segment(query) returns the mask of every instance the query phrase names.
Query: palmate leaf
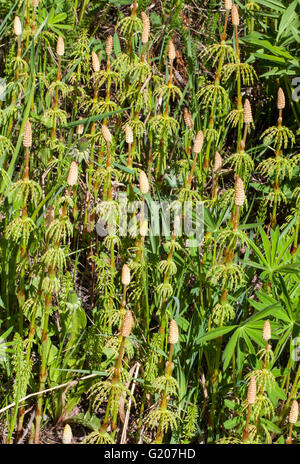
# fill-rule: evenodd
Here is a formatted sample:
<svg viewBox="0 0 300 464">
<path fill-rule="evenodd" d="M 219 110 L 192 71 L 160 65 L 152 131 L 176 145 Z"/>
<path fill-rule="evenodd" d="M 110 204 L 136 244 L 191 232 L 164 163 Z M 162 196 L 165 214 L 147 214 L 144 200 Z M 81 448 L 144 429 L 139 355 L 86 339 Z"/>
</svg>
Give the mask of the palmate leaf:
<svg viewBox="0 0 300 464">
<path fill-rule="evenodd" d="M 50 30 L 59 35 L 62 35 L 62 30 L 68 30 L 72 29 L 72 26 L 68 25 L 65 21 L 67 17 L 67 14 L 63 12 L 56 15 L 55 13 L 55 9 L 51 7 L 50 13 L 47 12 L 45 8 L 43 8 L 42 11 L 42 19 L 43 21 L 47 20 L 47 25 Z"/>
<path fill-rule="evenodd" d="M 289 339 L 291 346 L 291 354 L 295 347 L 292 343 L 293 337 L 290 336 L 294 328 L 300 324 L 300 315 L 296 308 L 292 307 L 286 287 L 283 278 L 280 277 L 281 284 L 284 291 L 285 305 L 283 301 L 278 301 L 270 295 L 260 291 L 258 295 L 259 301 L 249 299 L 250 304 L 260 312 L 253 315 L 239 327 L 236 326 L 232 327 L 236 329 L 225 347 L 223 354 L 223 369 L 226 370 L 229 365 L 235 351 L 237 349 L 237 358 L 241 359 L 244 355 L 241 350 L 239 340 L 243 339 L 247 346 L 249 353 L 255 354 L 257 351 L 252 342 L 263 347 L 262 333 L 262 329 L 265 319 L 271 316 L 283 322 L 284 326 L 273 321 L 271 322 L 272 330 L 272 339 L 278 339 L 271 366 L 275 363 Z M 212 335 L 214 339 L 219 335 L 213 330 L 206 335 Z M 230 329 L 226 332 L 230 332 L 231 327 L 222 327 L 219 333 L 221 334 L 225 333 L 222 329 Z"/>
<path fill-rule="evenodd" d="M 252 316 L 239 326 L 224 327 L 215 330 L 220 330 L 220 334 L 227 333 L 235 329 L 224 350 L 222 358 L 223 362 L 223 370 L 225 371 L 228 367 L 236 349 L 237 351 L 237 360 L 242 359 L 244 355 L 239 341 L 243 339 L 247 347 L 247 352 L 254 354 L 256 353 L 256 349 L 253 344 L 253 342 L 263 347 L 262 330 L 264 323 L 264 319 L 271 315 L 275 315 L 277 303 L 268 306 L 258 313 Z M 241 367 L 241 362 L 238 361 L 238 367 Z M 223 332 L 224 328 L 229 330 Z M 212 332 L 211 330 L 208 335 Z"/>
<path fill-rule="evenodd" d="M 250 238 L 248 241 L 249 245 L 254 251 L 260 262 L 247 261 L 245 264 L 262 270 L 261 279 L 266 277 L 273 278 L 274 273 L 299 273 L 300 269 L 299 250 L 296 254 L 296 256 L 292 256 L 288 250 L 293 242 L 293 237 L 284 238 L 288 231 L 288 227 L 279 235 L 280 230 L 278 226 L 275 230 L 271 230 L 270 241 L 262 228 L 258 229 L 262 240 L 264 251 L 264 255 L 255 243 Z"/>
<path fill-rule="evenodd" d="M 203 344 L 208 341 L 214 340 L 215 339 L 228 333 L 232 331 L 239 326 L 235 325 L 232 325 L 234 326 L 224 327 L 222 327 L 210 330 L 207 334 L 203 335 L 197 339 L 195 343 L 202 345 Z"/>
</svg>

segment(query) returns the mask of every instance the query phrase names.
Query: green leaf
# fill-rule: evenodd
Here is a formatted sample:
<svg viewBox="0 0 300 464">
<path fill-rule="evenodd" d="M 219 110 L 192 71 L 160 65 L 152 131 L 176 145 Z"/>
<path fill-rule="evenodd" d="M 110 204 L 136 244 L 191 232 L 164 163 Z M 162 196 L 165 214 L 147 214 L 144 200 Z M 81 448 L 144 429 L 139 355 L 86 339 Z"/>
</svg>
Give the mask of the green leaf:
<svg viewBox="0 0 300 464">
<path fill-rule="evenodd" d="M 121 47 L 118 35 L 115 33 L 113 38 L 113 42 L 114 50 L 116 57 L 120 56 L 122 52 L 121 49 Z"/>
<path fill-rule="evenodd" d="M 225 421 L 223 424 L 224 428 L 228 430 L 233 428 L 239 424 L 240 420 L 240 416 L 237 416 L 233 418 Z"/>
<path fill-rule="evenodd" d="M 202 336 L 196 340 L 197 345 L 198 344 L 202 344 L 210 340 L 212 340 L 224 335 L 225 334 L 230 332 L 236 328 L 238 326 L 232 326 L 228 327 L 222 327 L 210 330 L 208 333 Z"/>
<path fill-rule="evenodd" d="M 223 370 L 224 372 L 227 368 L 231 360 L 236 347 L 236 345 L 240 336 L 240 332 L 244 329 L 239 327 L 231 337 L 224 350 L 222 360 L 223 358 Z"/>
<path fill-rule="evenodd" d="M 230 410 L 234 410 L 238 409 L 239 405 L 236 403 L 228 399 L 225 399 L 224 402 L 225 406 L 229 408 Z"/>
<path fill-rule="evenodd" d="M 267 419 L 263 418 L 261 418 L 261 422 L 266 425 L 266 426 L 268 430 L 277 434 L 282 434 L 282 430 L 276 425 Z"/>
<path fill-rule="evenodd" d="M 278 29 L 278 33 L 276 39 L 277 42 L 287 28 L 288 30 L 289 25 L 297 18 L 296 8 L 298 3 L 298 0 L 294 0 L 286 10 L 283 15 Z"/>
</svg>

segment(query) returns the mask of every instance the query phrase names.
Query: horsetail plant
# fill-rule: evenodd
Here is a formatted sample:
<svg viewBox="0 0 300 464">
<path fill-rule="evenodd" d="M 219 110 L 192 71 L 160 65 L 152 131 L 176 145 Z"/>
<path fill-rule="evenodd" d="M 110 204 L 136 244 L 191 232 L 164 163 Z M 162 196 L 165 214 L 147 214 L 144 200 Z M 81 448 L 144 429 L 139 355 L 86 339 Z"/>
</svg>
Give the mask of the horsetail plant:
<svg viewBox="0 0 300 464">
<path fill-rule="evenodd" d="M 177 428 L 178 424 L 178 417 L 168 406 L 168 397 L 172 395 L 176 396 L 179 388 L 176 380 L 172 376 L 174 365 L 172 361 L 173 356 L 174 346 L 178 342 L 179 338 L 178 327 L 176 321 L 172 319 L 169 325 L 169 334 L 168 341 L 170 345 L 169 352 L 169 357 L 165 367 L 165 375 L 155 379 L 153 386 L 161 395 L 160 403 L 157 409 L 155 409 L 149 413 L 146 419 L 146 424 L 152 429 L 157 428 L 155 443 L 161 444 L 165 434 L 169 428 L 172 430 Z"/>
</svg>

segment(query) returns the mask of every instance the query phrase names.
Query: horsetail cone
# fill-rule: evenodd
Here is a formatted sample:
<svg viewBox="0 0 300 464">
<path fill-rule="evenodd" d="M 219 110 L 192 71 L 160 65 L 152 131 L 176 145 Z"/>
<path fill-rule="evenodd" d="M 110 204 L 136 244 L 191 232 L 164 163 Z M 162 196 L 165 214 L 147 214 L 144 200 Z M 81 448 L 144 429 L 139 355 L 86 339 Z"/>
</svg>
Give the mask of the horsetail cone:
<svg viewBox="0 0 300 464">
<path fill-rule="evenodd" d="M 175 363 L 171 362 L 171 365 L 169 361 L 167 361 L 165 367 L 167 372 L 167 370 L 170 370 L 171 373 L 174 369 L 174 364 Z"/>
<path fill-rule="evenodd" d="M 54 219 L 54 209 L 51 205 L 47 210 L 46 212 L 45 219 L 45 223 L 47 230 L 53 221 Z"/>
<path fill-rule="evenodd" d="M 291 407 L 289 417 L 289 423 L 291 424 L 295 424 L 298 420 L 299 410 L 299 406 L 297 401 L 295 400 L 294 400 Z"/>
<path fill-rule="evenodd" d="M 277 106 L 278 110 L 281 110 L 285 108 L 285 96 L 284 92 L 282 88 L 279 88 L 278 93 L 277 102 Z"/>
<path fill-rule="evenodd" d="M 70 186 L 73 186 L 77 184 L 78 178 L 78 166 L 76 162 L 74 161 L 73 160 L 70 166 L 67 180 L 67 184 Z"/>
<path fill-rule="evenodd" d="M 14 32 L 16 36 L 21 36 L 22 34 L 22 27 L 21 22 L 18 16 L 15 16 L 14 21 Z"/>
<path fill-rule="evenodd" d="M 222 166 L 223 160 L 220 154 L 218 153 L 220 152 L 216 152 L 215 156 L 214 163 L 213 171 L 216 172 L 220 170 L 221 170 Z"/>
<path fill-rule="evenodd" d="M 141 223 L 140 228 L 140 233 L 141 237 L 146 237 L 148 230 L 148 222 L 149 221 L 145 220 Z"/>
<path fill-rule="evenodd" d="M 111 35 L 107 38 L 106 45 L 106 53 L 108 57 L 111 56 L 113 47 L 113 37 Z"/>
<path fill-rule="evenodd" d="M 200 130 L 197 134 L 194 143 L 194 147 L 193 149 L 196 154 L 200 153 L 202 149 L 204 140 L 204 135 L 202 131 Z"/>
<path fill-rule="evenodd" d="M 125 314 L 123 323 L 122 327 L 121 332 L 122 337 L 128 337 L 130 334 L 132 329 L 133 321 L 132 312 L 129 310 L 127 310 Z"/>
<path fill-rule="evenodd" d="M 150 23 L 149 18 L 145 12 L 143 12 L 141 13 L 143 26 L 142 35 L 142 43 L 144 44 L 148 43 L 149 39 L 150 29 Z"/>
<path fill-rule="evenodd" d="M 232 18 L 232 22 L 233 26 L 239 26 L 239 15 L 238 8 L 234 3 L 232 6 L 231 12 Z"/>
<path fill-rule="evenodd" d="M 172 40 L 170 40 L 168 47 L 168 55 L 169 59 L 171 62 L 175 60 L 176 56 L 176 52 L 174 44 Z"/>
<path fill-rule="evenodd" d="M 64 54 L 65 48 L 64 43 L 64 39 L 60 36 L 59 36 L 57 41 L 57 45 L 56 49 L 58 57 L 59 56 L 63 56 Z"/>
<path fill-rule="evenodd" d="M 253 376 L 252 376 L 249 383 L 247 394 L 247 401 L 249 405 L 253 405 L 255 403 L 256 397 L 256 378 Z"/>
<path fill-rule="evenodd" d="M 72 430 L 69 424 L 66 424 L 63 431 L 63 439 L 62 437 L 63 444 L 71 444 L 72 440 Z"/>
<path fill-rule="evenodd" d="M 144 171 L 140 171 L 139 182 L 140 191 L 142 195 L 146 195 L 149 191 L 149 182 L 147 176 Z"/>
<path fill-rule="evenodd" d="M 103 124 L 101 130 L 102 128 L 102 134 L 104 138 L 107 143 L 111 143 L 112 139 L 112 137 L 111 133 L 108 128 L 106 124 Z"/>
<path fill-rule="evenodd" d="M 190 113 L 187 108 L 184 108 L 184 121 L 187 127 L 191 130 L 192 130 L 194 125 L 192 117 Z"/>
<path fill-rule="evenodd" d="M 235 190 L 235 194 L 234 201 L 235 205 L 240 207 L 243 206 L 245 199 L 245 195 L 243 182 L 241 178 L 239 177 L 237 177 L 236 181 Z"/>
<path fill-rule="evenodd" d="M 99 72 L 100 70 L 100 62 L 97 54 L 93 51 L 92 52 L 91 56 L 92 58 L 92 67 L 94 72 Z"/>
<path fill-rule="evenodd" d="M 26 148 L 30 148 L 32 145 L 32 129 L 31 124 L 29 120 L 27 120 L 25 124 L 23 136 L 23 146 Z"/>
<path fill-rule="evenodd" d="M 243 114 L 244 122 L 245 124 L 249 124 L 253 121 L 251 105 L 248 99 L 246 99 L 244 105 L 244 110 Z"/>
<path fill-rule="evenodd" d="M 271 339 L 271 328 L 270 323 L 267 319 L 264 324 L 262 336 L 265 341 L 267 341 Z"/>
<path fill-rule="evenodd" d="M 77 135 L 79 135 L 79 136 L 83 134 L 84 130 L 84 126 L 85 128 L 84 124 L 79 124 L 77 127 Z"/>
<path fill-rule="evenodd" d="M 33 7 L 36 9 L 37 8 L 39 4 L 39 0 L 33 0 L 32 4 L 33 2 Z"/>
<path fill-rule="evenodd" d="M 121 279 L 122 285 L 127 286 L 130 284 L 131 277 L 130 274 L 130 270 L 127 264 L 124 264 L 122 268 L 122 274 Z"/>
<path fill-rule="evenodd" d="M 170 321 L 169 330 L 169 337 L 168 339 L 169 343 L 173 345 L 177 343 L 179 338 L 178 327 L 178 326 L 175 320 L 174 319 Z"/>
<path fill-rule="evenodd" d="M 225 0 L 225 8 L 228 12 L 229 11 L 232 9 L 232 0 Z"/>
<path fill-rule="evenodd" d="M 132 144 L 133 142 L 133 132 L 130 126 L 127 124 L 125 127 L 125 139 L 127 144 Z"/>
</svg>

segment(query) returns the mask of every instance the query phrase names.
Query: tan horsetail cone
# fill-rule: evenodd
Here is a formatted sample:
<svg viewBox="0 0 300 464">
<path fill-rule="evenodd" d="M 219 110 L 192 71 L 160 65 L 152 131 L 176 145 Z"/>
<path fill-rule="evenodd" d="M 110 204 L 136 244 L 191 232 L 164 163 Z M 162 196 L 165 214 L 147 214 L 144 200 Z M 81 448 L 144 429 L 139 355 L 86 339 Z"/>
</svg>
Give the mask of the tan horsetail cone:
<svg viewBox="0 0 300 464">
<path fill-rule="evenodd" d="M 225 8 L 228 12 L 229 11 L 232 9 L 232 0 L 225 0 Z"/>
<path fill-rule="evenodd" d="M 69 424 L 66 424 L 63 431 L 63 440 L 62 438 L 63 444 L 71 444 L 72 440 L 72 430 Z"/>
<path fill-rule="evenodd" d="M 16 36 L 21 36 L 22 34 L 22 27 L 20 19 L 18 16 L 15 16 L 14 21 L 14 32 Z"/>
<path fill-rule="evenodd" d="M 256 378 L 253 376 L 252 376 L 249 383 L 247 394 L 247 401 L 249 405 L 253 405 L 255 403 L 256 397 L 256 388 L 257 390 L 256 383 Z"/>
<path fill-rule="evenodd" d="M 45 219 L 45 223 L 47 230 L 53 221 L 54 219 L 54 208 L 51 206 L 49 206 L 46 212 Z"/>
<path fill-rule="evenodd" d="M 100 62 L 97 54 L 93 51 L 92 52 L 91 56 L 92 58 L 92 63 L 93 71 L 95 72 L 99 72 L 100 70 Z"/>
<path fill-rule="evenodd" d="M 132 328 L 133 323 L 133 319 L 132 312 L 129 310 L 127 310 L 125 314 L 123 323 L 122 327 L 121 332 L 122 337 L 127 337 L 130 335 Z"/>
<path fill-rule="evenodd" d="M 30 148 L 32 145 L 32 129 L 31 124 L 29 120 L 27 120 L 25 124 L 23 136 L 23 146 L 26 148 Z"/>
<path fill-rule="evenodd" d="M 171 365 L 169 361 L 167 361 L 165 367 L 165 368 L 167 372 L 170 368 L 170 372 L 171 374 L 174 369 L 174 364 L 175 363 L 171 362 Z"/>
<path fill-rule="evenodd" d="M 172 40 L 170 40 L 168 47 L 168 56 L 170 61 L 174 61 L 176 57 L 176 52 L 174 44 Z"/>
<path fill-rule="evenodd" d="M 149 182 L 147 176 L 144 171 L 140 171 L 139 181 L 140 193 L 141 191 L 142 195 L 146 195 L 149 191 Z"/>
<path fill-rule="evenodd" d="M 33 0 L 32 4 L 33 2 L 33 7 L 36 8 L 37 8 L 39 4 L 39 0 Z"/>
<path fill-rule="evenodd" d="M 179 338 L 178 326 L 175 320 L 174 319 L 170 321 L 169 330 L 169 337 L 168 339 L 169 343 L 173 345 L 177 343 Z"/>
<path fill-rule="evenodd" d="M 133 132 L 131 127 L 127 124 L 125 127 L 125 139 L 127 144 L 132 144 L 133 142 Z"/>
<path fill-rule="evenodd" d="M 193 120 L 191 114 L 186 107 L 185 109 L 184 107 L 184 121 L 187 127 L 191 130 L 193 129 L 194 125 Z"/>
<path fill-rule="evenodd" d="M 127 286 L 130 284 L 131 277 L 130 274 L 130 269 L 127 264 L 124 264 L 122 268 L 122 274 L 121 279 L 122 285 Z"/>
<path fill-rule="evenodd" d="M 244 103 L 244 109 L 243 114 L 244 122 L 245 124 L 249 124 L 253 121 L 251 105 L 248 99 L 246 99 Z"/>
<path fill-rule="evenodd" d="M 289 417 L 289 423 L 291 424 L 295 424 L 298 420 L 299 410 L 299 406 L 297 401 L 295 400 L 294 400 L 291 407 Z"/>
<path fill-rule="evenodd" d="M 213 171 L 216 172 L 220 170 L 221 170 L 222 166 L 223 160 L 220 154 L 218 153 L 220 152 L 216 152 L 215 156 L 214 163 Z"/>
<path fill-rule="evenodd" d="M 235 26 L 239 26 L 239 16 L 238 7 L 234 4 L 233 3 L 231 11 L 232 17 L 232 24 Z"/>
<path fill-rule="evenodd" d="M 285 108 L 285 96 L 284 92 L 282 88 L 279 88 L 278 92 L 277 103 L 277 107 L 280 111 L 281 110 Z"/>
<path fill-rule="evenodd" d="M 64 43 L 64 39 L 60 36 L 59 35 L 57 42 L 57 49 L 56 47 L 57 55 L 59 56 L 63 56 L 64 54 L 65 48 Z"/>
<path fill-rule="evenodd" d="M 101 130 L 102 128 L 102 134 L 104 138 L 107 143 L 111 143 L 112 141 L 112 137 L 111 133 L 108 128 L 106 124 L 103 124 Z"/>
<path fill-rule="evenodd" d="M 262 336 L 265 341 L 267 341 L 271 339 L 271 328 L 269 320 L 268 320 L 266 321 L 265 322 L 263 328 Z"/>
<path fill-rule="evenodd" d="M 141 237 L 146 237 L 148 230 L 148 221 L 146 220 L 144 220 L 140 226 L 140 233 Z"/>
<path fill-rule="evenodd" d="M 84 126 L 85 128 L 84 124 L 80 124 L 77 126 L 77 130 L 76 131 L 79 136 L 83 134 L 84 130 Z"/>
<path fill-rule="evenodd" d="M 111 56 L 113 47 L 113 37 L 111 35 L 107 38 L 106 45 L 106 52 L 107 56 Z"/>
<path fill-rule="evenodd" d="M 200 130 L 197 134 L 194 143 L 194 147 L 193 149 L 194 153 L 200 153 L 202 149 L 204 140 L 204 135 L 202 131 Z"/>
<path fill-rule="evenodd" d="M 235 194 L 234 201 L 235 205 L 240 207 L 243 206 L 245 199 L 245 195 L 243 182 L 241 178 L 239 177 L 237 177 L 236 181 L 235 190 Z"/>
<path fill-rule="evenodd" d="M 149 39 L 150 29 L 150 23 L 149 18 L 145 12 L 143 12 L 141 13 L 143 25 L 142 36 L 142 43 L 144 44 L 148 43 Z"/>
<path fill-rule="evenodd" d="M 73 160 L 70 166 L 67 180 L 67 184 L 70 186 L 73 186 L 77 184 L 78 178 L 78 164 L 74 161 Z"/>
</svg>

